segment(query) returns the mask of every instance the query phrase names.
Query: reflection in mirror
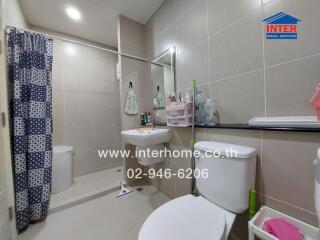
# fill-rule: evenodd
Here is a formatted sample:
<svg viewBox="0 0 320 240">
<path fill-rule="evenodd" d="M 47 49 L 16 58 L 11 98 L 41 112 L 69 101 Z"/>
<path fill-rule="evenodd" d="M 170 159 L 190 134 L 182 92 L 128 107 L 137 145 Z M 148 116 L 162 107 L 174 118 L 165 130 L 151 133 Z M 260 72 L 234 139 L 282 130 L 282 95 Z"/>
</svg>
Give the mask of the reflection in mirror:
<svg viewBox="0 0 320 240">
<path fill-rule="evenodd" d="M 152 92 L 153 90 L 153 108 L 156 109 L 164 108 L 167 105 L 168 97 L 175 94 L 175 56 L 176 52 L 173 46 L 166 51 L 158 57 L 152 61 L 151 68 Z"/>
</svg>

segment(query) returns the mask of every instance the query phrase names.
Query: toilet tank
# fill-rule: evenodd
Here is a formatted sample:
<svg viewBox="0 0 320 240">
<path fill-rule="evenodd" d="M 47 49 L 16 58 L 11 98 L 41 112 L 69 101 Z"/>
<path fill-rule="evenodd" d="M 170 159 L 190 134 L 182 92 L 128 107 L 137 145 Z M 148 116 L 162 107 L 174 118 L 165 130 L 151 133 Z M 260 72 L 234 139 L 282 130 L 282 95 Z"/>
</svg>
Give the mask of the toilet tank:
<svg viewBox="0 0 320 240">
<path fill-rule="evenodd" d="M 249 147 L 231 144 L 216 142 L 200 141 L 195 144 L 195 150 L 197 150 L 199 154 L 196 158 L 195 168 L 200 170 L 207 169 L 208 176 L 202 175 L 202 178 L 196 179 L 196 185 L 199 193 L 213 203 L 234 213 L 243 213 L 248 207 L 249 203 L 249 191 L 255 187 L 256 163 L 256 149 Z"/>
</svg>

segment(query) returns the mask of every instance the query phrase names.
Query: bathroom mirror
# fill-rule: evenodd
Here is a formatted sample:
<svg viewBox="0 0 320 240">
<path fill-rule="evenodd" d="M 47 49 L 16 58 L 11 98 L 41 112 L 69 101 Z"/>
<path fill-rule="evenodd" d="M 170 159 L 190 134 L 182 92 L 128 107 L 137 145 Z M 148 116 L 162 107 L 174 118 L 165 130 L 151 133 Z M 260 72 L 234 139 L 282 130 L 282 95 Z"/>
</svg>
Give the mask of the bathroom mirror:
<svg viewBox="0 0 320 240">
<path fill-rule="evenodd" d="M 171 47 L 151 62 L 151 79 L 152 83 L 153 101 L 153 109 L 159 109 L 164 108 L 167 104 L 168 98 L 170 94 L 174 94 L 176 89 L 175 76 L 175 67 L 176 51 L 175 47 Z"/>
</svg>

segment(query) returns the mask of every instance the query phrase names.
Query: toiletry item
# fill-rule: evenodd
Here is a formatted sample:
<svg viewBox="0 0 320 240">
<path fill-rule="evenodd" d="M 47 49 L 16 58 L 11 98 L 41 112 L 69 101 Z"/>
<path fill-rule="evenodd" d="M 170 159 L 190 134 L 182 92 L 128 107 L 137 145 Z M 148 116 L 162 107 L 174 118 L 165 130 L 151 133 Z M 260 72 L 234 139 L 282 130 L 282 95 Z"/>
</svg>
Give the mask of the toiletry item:
<svg viewBox="0 0 320 240">
<path fill-rule="evenodd" d="M 148 115 L 146 111 L 144 114 L 144 120 L 147 125 L 148 119 Z"/>
<path fill-rule="evenodd" d="M 186 92 L 185 99 L 186 104 L 187 103 L 191 103 L 192 101 L 191 97 L 190 97 L 188 92 Z"/>
<path fill-rule="evenodd" d="M 274 218 L 265 222 L 263 226 L 263 230 L 267 231 L 267 232 L 276 237 L 280 240 L 303 240 L 304 238 L 299 229 L 294 225 L 281 218 Z"/>
<path fill-rule="evenodd" d="M 142 113 L 140 114 L 141 118 L 141 125 L 145 125 L 146 123 L 145 122 L 144 113 Z"/>
<path fill-rule="evenodd" d="M 152 116 L 150 112 L 148 112 L 147 119 L 147 121 L 148 125 L 149 123 L 153 123 Z"/>
<path fill-rule="evenodd" d="M 210 98 L 208 98 L 205 103 L 204 107 L 204 111 L 206 114 L 204 121 L 205 124 L 208 125 L 213 125 L 217 124 L 217 116 L 216 107 L 214 101 Z"/>
<path fill-rule="evenodd" d="M 175 102 L 176 100 L 173 92 L 171 93 L 170 94 L 168 98 L 168 102 L 169 104 Z"/>
<path fill-rule="evenodd" d="M 206 99 L 204 95 L 204 93 L 202 89 L 197 89 L 196 92 L 196 100 L 195 98 L 196 106 L 195 123 L 198 125 L 205 125 L 206 113 L 204 110 L 205 102 L 206 104 Z"/>
</svg>

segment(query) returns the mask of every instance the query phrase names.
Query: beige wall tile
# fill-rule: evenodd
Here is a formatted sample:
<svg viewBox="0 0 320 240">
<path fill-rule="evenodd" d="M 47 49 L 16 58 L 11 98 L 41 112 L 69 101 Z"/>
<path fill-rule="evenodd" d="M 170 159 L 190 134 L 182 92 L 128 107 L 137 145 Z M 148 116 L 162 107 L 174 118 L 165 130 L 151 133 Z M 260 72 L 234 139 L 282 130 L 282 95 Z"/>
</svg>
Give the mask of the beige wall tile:
<svg viewBox="0 0 320 240">
<path fill-rule="evenodd" d="M 93 126 L 106 125 L 111 125 L 115 124 L 114 119 L 114 108 L 111 106 L 93 106 L 91 110 L 92 114 L 92 122 Z M 120 110 L 118 109 L 117 109 L 118 111 Z"/>
<path fill-rule="evenodd" d="M 89 91 L 92 93 L 96 93 L 103 94 L 112 95 L 114 96 L 119 95 L 119 84 L 118 82 L 114 82 L 110 84 L 98 83 L 94 83 L 90 82 L 90 87 Z"/>
<path fill-rule="evenodd" d="M 187 51 L 178 54 L 177 65 L 177 71 L 179 72 L 177 81 L 178 89 L 184 89 L 192 87 L 192 80 L 196 80 L 198 84 L 202 84 L 210 82 L 209 73 L 209 63 L 208 44 L 208 40 L 204 40 L 203 42 Z"/>
<path fill-rule="evenodd" d="M 115 105 L 115 96 L 108 94 L 92 93 L 94 94 L 89 94 L 88 99 L 86 99 L 86 101 L 89 100 L 89 105 L 94 106 L 111 106 Z"/>
<path fill-rule="evenodd" d="M 157 12 L 158 13 L 151 17 L 147 24 L 147 39 L 152 41 L 159 37 L 171 24 L 175 23 L 176 19 L 175 12 L 175 0 L 166 0 L 160 7 L 157 11 Z"/>
<path fill-rule="evenodd" d="M 64 83 L 64 91 L 66 92 L 83 93 L 88 93 L 89 91 L 89 86 L 90 86 L 89 82 L 81 82 L 73 81 L 69 80 Z"/>
<path fill-rule="evenodd" d="M 320 44 L 320 35 L 319 31 L 314 31 L 317 27 L 316 23 L 320 21 L 319 9 L 320 7 L 320 2 L 316 0 L 303 1 L 297 0 L 281 0 L 277 1 L 273 1 L 267 5 L 263 8 L 264 14 L 264 18 L 269 17 L 277 13 L 282 11 L 291 15 L 301 20 L 301 21 L 298 25 L 298 39 L 291 41 L 275 41 L 265 40 L 265 47 L 266 65 L 268 66 L 272 65 L 317 53 L 319 52 Z"/>
<path fill-rule="evenodd" d="M 65 124 L 69 127 L 89 127 L 91 123 L 91 117 L 90 110 L 86 108 L 88 107 L 78 106 L 66 106 L 67 123 Z"/>
<path fill-rule="evenodd" d="M 68 144 L 75 147 L 76 151 L 81 150 L 87 149 L 91 149 L 93 146 L 93 136 L 92 131 L 90 126 L 86 126 L 88 127 L 77 128 L 73 127 L 69 127 L 67 131 L 68 131 Z"/>
<path fill-rule="evenodd" d="M 60 90 L 53 90 L 52 96 L 53 100 L 53 105 L 62 104 L 66 103 L 65 102 L 65 96 L 64 91 Z"/>
<path fill-rule="evenodd" d="M 242 19 L 223 31 L 211 37 L 210 44 L 212 60 L 211 62 L 213 70 L 214 80 L 216 80 L 230 76 L 258 69 L 263 67 L 263 52 L 262 48 L 263 46 L 261 29 L 262 25 L 261 18 L 261 10 L 259 9 L 254 11 Z"/>
<path fill-rule="evenodd" d="M 113 107 L 113 121 L 116 126 L 121 126 L 121 117 L 120 110 L 120 106 L 117 106 L 117 105 Z"/>
<path fill-rule="evenodd" d="M 191 142 L 191 128 L 172 128 L 172 138 L 170 142 L 171 143 L 174 145 L 181 146 L 189 147 Z"/>
<path fill-rule="evenodd" d="M 276 199 L 274 199 L 270 197 L 264 196 L 263 199 L 263 204 L 268 206 L 279 211 L 280 211 L 307 223 L 311 224 L 315 226 L 319 226 L 319 223 L 316 214 L 313 212 L 307 211 L 303 209 L 296 207 L 285 202 L 280 201 Z"/>
<path fill-rule="evenodd" d="M 314 170 L 313 161 L 316 157 L 316 153 L 319 146 L 320 138 L 319 134 L 313 133 L 287 133 L 265 132 L 263 133 L 262 146 L 263 150 L 262 155 L 262 166 L 263 188 L 263 194 L 275 198 L 308 211 L 315 212 L 314 199 Z"/>
<path fill-rule="evenodd" d="M 121 48 L 122 53 L 123 53 L 131 55 L 142 58 L 145 58 L 146 56 L 145 49 L 144 47 L 140 47 L 132 45 L 131 45 L 128 43 L 122 43 Z"/>
<path fill-rule="evenodd" d="M 121 44 L 129 44 L 138 47 L 144 48 L 145 46 L 145 36 L 144 25 L 128 18 L 123 16 L 120 16 L 120 31 L 121 45 L 121 49 L 124 53 L 123 45 Z"/>
<path fill-rule="evenodd" d="M 98 149 L 102 148 L 111 147 L 113 143 L 113 128 L 115 127 L 108 125 L 94 125 L 93 128 L 93 141 L 94 147 Z"/>
<path fill-rule="evenodd" d="M 191 10 L 180 18 L 177 23 L 178 41 L 179 52 L 185 51 L 196 44 L 202 41 L 208 37 L 207 32 L 207 15 L 206 0 L 201 0 L 193 6 Z"/>
<path fill-rule="evenodd" d="M 82 92 L 70 91 L 69 92 L 65 92 L 65 101 L 67 106 L 87 106 L 91 105 L 91 97 L 90 99 L 91 94 L 86 92 Z"/>
<path fill-rule="evenodd" d="M 250 119 L 254 117 L 265 116 L 264 89 L 264 75 L 263 70 L 259 70 L 254 72 L 218 81 L 213 82 L 212 93 L 213 98 L 216 102 L 221 124 L 222 123 L 240 123 L 247 124 Z"/>
<path fill-rule="evenodd" d="M 267 116 L 286 116 L 309 115 L 315 115 L 315 110 L 308 104 L 315 90 L 320 78 L 320 69 L 319 67 L 320 55 L 286 64 L 284 64 L 274 67 L 266 69 L 266 82 L 267 104 Z"/>
<path fill-rule="evenodd" d="M 199 0 L 176 0 L 176 14 L 177 18 L 179 18 L 183 16 L 183 15 L 188 13 L 192 8 Z"/>
<path fill-rule="evenodd" d="M 115 79 L 116 76 L 114 75 L 116 74 L 115 69 L 115 65 L 102 62 L 94 62 L 91 67 L 90 70 L 90 77 L 86 79 L 93 83 L 104 84 L 110 84 L 114 83 Z"/>
<path fill-rule="evenodd" d="M 92 150 L 88 149 L 89 150 L 84 150 L 80 149 L 82 150 L 76 150 L 76 153 L 73 158 L 73 173 L 74 177 L 80 176 L 91 173 L 96 172 L 98 169 L 98 162 L 96 158 L 95 160 Z"/>
<path fill-rule="evenodd" d="M 177 38 L 177 26 L 176 24 L 172 24 L 164 33 L 163 32 L 159 38 L 155 39 L 155 45 L 152 59 L 157 57 L 159 56 L 173 46 L 177 46 L 179 49 L 179 44 Z"/>
<path fill-rule="evenodd" d="M 53 135 L 53 145 L 56 146 L 67 145 L 68 141 L 67 140 L 67 130 L 65 127 L 64 129 L 54 128 Z"/>
<path fill-rule="evenodd" d="M 53 105 L 53 128 L 65 128 L 66 126 L 66 117 L 65 112 L 64 105 L 60 104 L 56 105 Z"/>
<path fill-rule="evenodd" d="M 233 23 L 249 14 L 253 10 L 261 7 L 261 1 L 253 0 L 231 0 L 227 1 L 221 0 L 214 0 L 212 1 L 208 0 L 208 11 L 209 27 L 209 31 L 210 35 L 214 34 Z"/>
</svg>

